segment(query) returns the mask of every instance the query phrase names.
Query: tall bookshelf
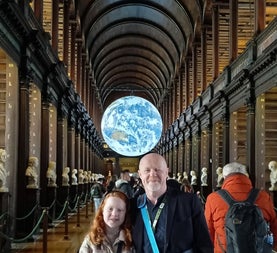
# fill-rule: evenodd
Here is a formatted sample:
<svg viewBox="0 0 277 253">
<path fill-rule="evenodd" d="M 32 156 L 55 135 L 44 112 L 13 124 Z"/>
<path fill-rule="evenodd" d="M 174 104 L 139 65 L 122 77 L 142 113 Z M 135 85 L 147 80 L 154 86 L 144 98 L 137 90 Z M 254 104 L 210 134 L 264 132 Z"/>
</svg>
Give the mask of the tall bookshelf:
<svg viewBox="0 0 277 253">
<path fill-rule="evenodd" d="M 4 53 L 0 48 L 0 148 L 5 148 L 5 139 L 6 119 L 6 83 L 7 79 L 6 74 L 6 58 Z"/>
</svg>

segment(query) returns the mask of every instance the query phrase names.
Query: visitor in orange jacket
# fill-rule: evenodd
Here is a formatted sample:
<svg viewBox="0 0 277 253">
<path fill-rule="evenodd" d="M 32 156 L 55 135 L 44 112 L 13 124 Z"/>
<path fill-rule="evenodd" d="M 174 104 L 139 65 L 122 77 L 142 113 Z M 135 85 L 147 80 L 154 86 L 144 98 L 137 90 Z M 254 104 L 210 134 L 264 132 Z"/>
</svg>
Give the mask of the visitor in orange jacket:
<svg viewBox="0 0 277 253">
<path fill-rule="evenodd" d="M 225 216 L 228 210 L 228 205 L 218 193 L 214 192 L 209 194 L 205 205 L 205 216 L 212 241 L 214 245 L 214 253 L 222 253 L 221 245 L 219 244 L 219 240 L 225 250 L 226 248 L 226 238 L 224 228 L 224 222 Z M 234 199 L 238 201 L 242 201 L 247 198 L 249 193 L 253 186 L 250 180 L 245 166 L 237 162 L 233 162 L 228 164 L 223 167 L 223 173 L 224 181 L 221 189 L 227 190 L 231 194 Z M 262 211 L 265 220 L 269 222 L 271 230 L 274 236 L 274 250 L 277 251 L 277 220 L 276 213 L 274 209 L 273 202 L 269 194 L 262 189 L 256 199 L 255 203 L 259 206 Z"/>
</svg>

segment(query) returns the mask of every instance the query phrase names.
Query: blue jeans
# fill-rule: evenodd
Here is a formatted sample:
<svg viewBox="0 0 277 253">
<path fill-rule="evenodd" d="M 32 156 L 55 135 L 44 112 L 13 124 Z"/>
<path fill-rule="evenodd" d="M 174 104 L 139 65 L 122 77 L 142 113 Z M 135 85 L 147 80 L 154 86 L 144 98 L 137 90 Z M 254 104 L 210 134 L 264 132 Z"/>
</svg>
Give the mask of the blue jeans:
<svg viewBox="0 0 277 253">
<path fill-rule="evenodd" d="M 94 205 L 94 213 L 95 211 L 95 214 L 98 209 L 101 203 L 102 199 L 103 198 L 93 197 Z"/>
</svg>

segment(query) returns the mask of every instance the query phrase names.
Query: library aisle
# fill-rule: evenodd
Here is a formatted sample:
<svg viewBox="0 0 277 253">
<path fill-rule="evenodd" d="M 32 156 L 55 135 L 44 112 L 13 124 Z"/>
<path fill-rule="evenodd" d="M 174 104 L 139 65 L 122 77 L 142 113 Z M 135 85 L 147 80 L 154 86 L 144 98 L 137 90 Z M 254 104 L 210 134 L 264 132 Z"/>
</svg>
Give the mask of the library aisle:
<svg viewBox="0 0 277 253">
<path fill-rule="evenodd" d="M 65 225 L 63 221 L 53 227 L 48 229 L 47 240 L 47 253 L 77 253 L 80 246 L 82 242 L 84 237 L 88 231 L 94 214 L 92 213 L 90 205 L 87 210 L 86 206 L 80 209 L 80 215 L 79 221 L 76 213 L 70 215 L 68 221 L 68 239 L 65 238 Z M 43 253 L 43 246 L 42 233 L 35 242 L 19 243 L 12 245 L 11 253 Z"/>
</svg>

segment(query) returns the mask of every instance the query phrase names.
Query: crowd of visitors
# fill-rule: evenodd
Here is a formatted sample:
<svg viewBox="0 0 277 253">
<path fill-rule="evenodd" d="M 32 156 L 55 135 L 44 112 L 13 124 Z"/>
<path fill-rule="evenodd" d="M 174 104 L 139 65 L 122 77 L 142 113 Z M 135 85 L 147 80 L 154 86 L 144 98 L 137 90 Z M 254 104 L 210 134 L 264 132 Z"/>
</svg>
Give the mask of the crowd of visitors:
<svg viewBox="0 0 277 253">
<path fill-rule="evenodd" d="M 224 225 L 226 214 L 228 210 L 228 205 L 216 190 L 225 189 L 237 201 L 244 201 L 253 187 L 248 175 L 246 166 L 235 162 L 216 169 L 218 177 L 215 191 L 210 193 L 204 203 L 198 191 L 194 191 L 193 187 L 198 177 L 193 169 L 190 173 L 190 180 L 186 173 L 179 174 L 176 180 L 171 173 L 163 156 L 156 153 L 149 153 L 142 157 L 139 163 L 138 171 L 135 177 L 127 170 L 122 171 L 119 179 L 111 176 L 107 182 L 103 178 L 95 183 L 91 191 L 94 200 L 96 213 L 91 229 L 85 238 L 80 249 L 79 253 L 98 252 L 124 252 L 156 253 L 161 252 L 174 253 L 178 252 L 187 253 L 213 253 L 226 252 L 227 245 Z M 267 222 L 273 235 L 273 249 L 277 251 L 277 220 L 272 199 L 269 193 L 264 190 L 260 190 L 254 204 L 261 209 L 264 218 Z M 203 167 L 201 178 L 202 187 L 207 185 L 207 169 Z M 99 187 L 99 191 L 94 190 Z M 97 196 L 96 192 L 100 192 Z"/>
</svg>

